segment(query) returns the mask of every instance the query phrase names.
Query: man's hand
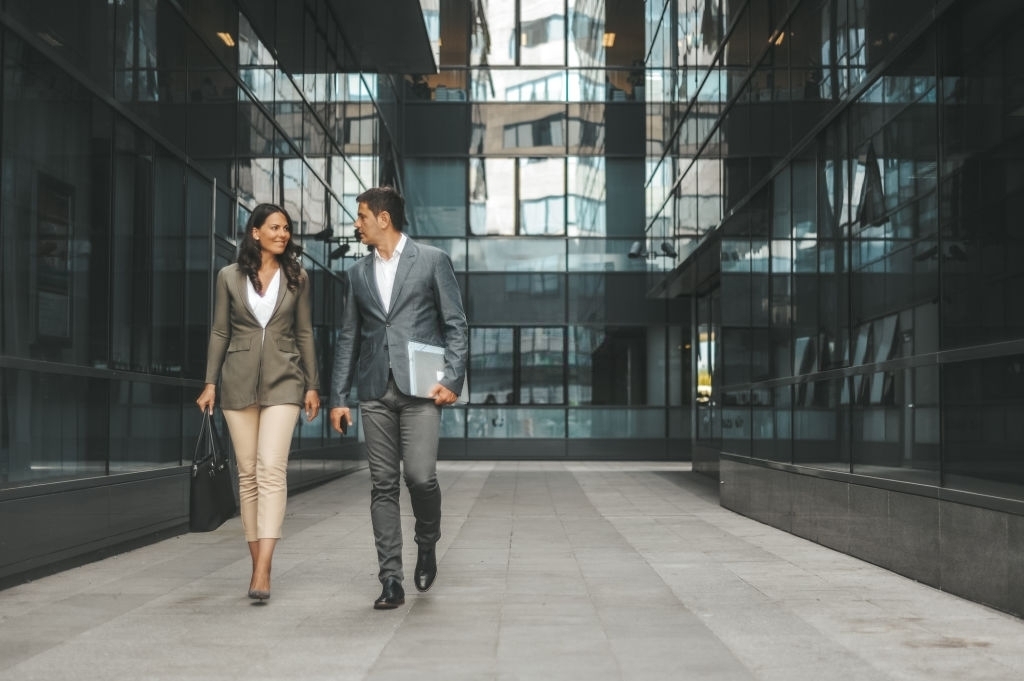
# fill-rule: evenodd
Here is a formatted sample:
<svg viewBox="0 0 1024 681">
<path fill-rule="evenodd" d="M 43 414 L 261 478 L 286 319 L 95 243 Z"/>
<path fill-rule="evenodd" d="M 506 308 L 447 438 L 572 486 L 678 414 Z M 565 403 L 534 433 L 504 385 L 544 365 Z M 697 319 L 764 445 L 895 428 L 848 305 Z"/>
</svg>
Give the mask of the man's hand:
<svg viewBox="0 0 1024 681">
<path fill-rule="evenodd" d="M 459 396 L 439 383 L 438 382 L 428 394 L 429 397 L 434 399 L 435 405 L 442 406 L 453 404 Z"/>
<path fill-rule="evenodd" d="M 334 407 L 329 411 L 330 421 L 333 429 L 342 434 L 346 434 L 348 427 L 352 425 L 352 419 L 349 407 Z"/>
</svg>

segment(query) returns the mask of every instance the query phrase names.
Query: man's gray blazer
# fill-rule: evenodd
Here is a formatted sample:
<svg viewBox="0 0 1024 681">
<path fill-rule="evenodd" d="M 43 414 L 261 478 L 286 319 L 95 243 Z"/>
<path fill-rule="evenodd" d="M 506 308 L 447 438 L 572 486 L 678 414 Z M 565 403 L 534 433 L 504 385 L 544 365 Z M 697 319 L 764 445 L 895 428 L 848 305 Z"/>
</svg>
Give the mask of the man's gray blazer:
<svg viewBox="0 0 1024 681">
<path fill-rule="evenodd" d="M 375 257 L 372 253 L 358 261 L 348 271 L 348 282 L 339 340 L 336 346 L 331 391 L 331 407 L 347 406 L 353 382 L 357 383 L 359 400 L 378 399 L 385 394 L 390 369 L 399 390 L 406 395 L 411 395 L 408 350 L 409 341 L 445 347 L 444 377 L 439 382 L 453 392 L 460 392 L 466 374 L 468 350 L 468 326 L 454 269 L 448 254 L 437 248 L 408 239 L 400 257 L 388 312 L 384 310 L 374 272 Z"/>
</svg>

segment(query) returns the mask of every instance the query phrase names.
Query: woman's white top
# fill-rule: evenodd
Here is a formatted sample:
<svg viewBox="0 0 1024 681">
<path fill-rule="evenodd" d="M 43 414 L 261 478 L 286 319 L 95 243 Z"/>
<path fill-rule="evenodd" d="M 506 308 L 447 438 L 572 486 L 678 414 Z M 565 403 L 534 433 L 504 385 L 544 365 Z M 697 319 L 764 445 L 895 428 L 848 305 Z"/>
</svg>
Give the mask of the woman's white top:
<svg viewBox="0 0 1024 681">
<path fill-rule="evenodd" d="M 251 280 L 247 278 L 247 282 L 248 300 L 250 307 L 261 326 L 265 328 L 272 316 L 277 301 L 281 271 L 279 268 L 267 286 L 263 296 L 256 291 Z"/>
</svg>

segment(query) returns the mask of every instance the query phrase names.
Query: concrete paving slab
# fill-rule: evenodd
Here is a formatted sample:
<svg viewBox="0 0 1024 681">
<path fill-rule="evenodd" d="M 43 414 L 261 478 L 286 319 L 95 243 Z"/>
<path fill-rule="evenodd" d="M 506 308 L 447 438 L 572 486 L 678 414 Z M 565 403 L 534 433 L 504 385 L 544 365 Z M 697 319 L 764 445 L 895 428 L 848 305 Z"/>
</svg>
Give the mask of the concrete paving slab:
<svg viewBox="0 0 1024 681">
<path fill-rule="evenodd" d="M 183 680 L 244 680 L 419 681 L 662 681 L 678 679 L 709 681 L 883 681 L 1006 681 L 1024 678 L 1024 621 L 922 585 L 869 564 L 722 509 L 717 502 L 717 485 L 680 463 L 508 462 L 441 462 L 439 473 L 444 495 L 438 581 L 428 594 L 417 593 L 411 583 L 413 519 L 403 490 L 407 600 L 405 607 L 382 613 L 371 608 L 379 589 L 369 513 L 369 480 L 364 470 L 292 497 L 275 561 L 271 601 L 257 606 L 246 597 L 250 562 L 237 517 L 213 533 L 183 535 L 0 592 L 0 681 L 103 679 Z"/>
</svg>

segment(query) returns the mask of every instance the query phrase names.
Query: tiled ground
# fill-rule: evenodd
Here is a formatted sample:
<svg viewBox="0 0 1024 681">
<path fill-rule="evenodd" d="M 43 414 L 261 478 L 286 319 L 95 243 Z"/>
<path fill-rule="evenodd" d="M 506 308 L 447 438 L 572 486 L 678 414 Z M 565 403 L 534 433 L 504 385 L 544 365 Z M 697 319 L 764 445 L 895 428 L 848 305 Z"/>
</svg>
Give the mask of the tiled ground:
<svg viewBox="0 0 1024 681">
<path fill-rule="evenodd" d="M 395 612 L 370 608 L 379 591 L 368 509 L 368 477 L 365 469 L 292 498 L 275 561 L 272 599 L 264 606 L 246 599 L 249 561 L 237 518 L 213 533 L 185 535 L 0 592 L 0 679 L 13 681 L 81 679 L 410 680 L 420 681 L 701 680 L 1014 680 L 1024 678 L 1024 621 L 946 594 L 721 509 L 713 482 L 690 472 L 686 463 L 443 462 L 440 469 L 445 515 L 437 584 L 426 594 L 416 594 L 410 579 L 415 558 L 411 515 L 406 516 L 407 603 Z"/>
</svg>

